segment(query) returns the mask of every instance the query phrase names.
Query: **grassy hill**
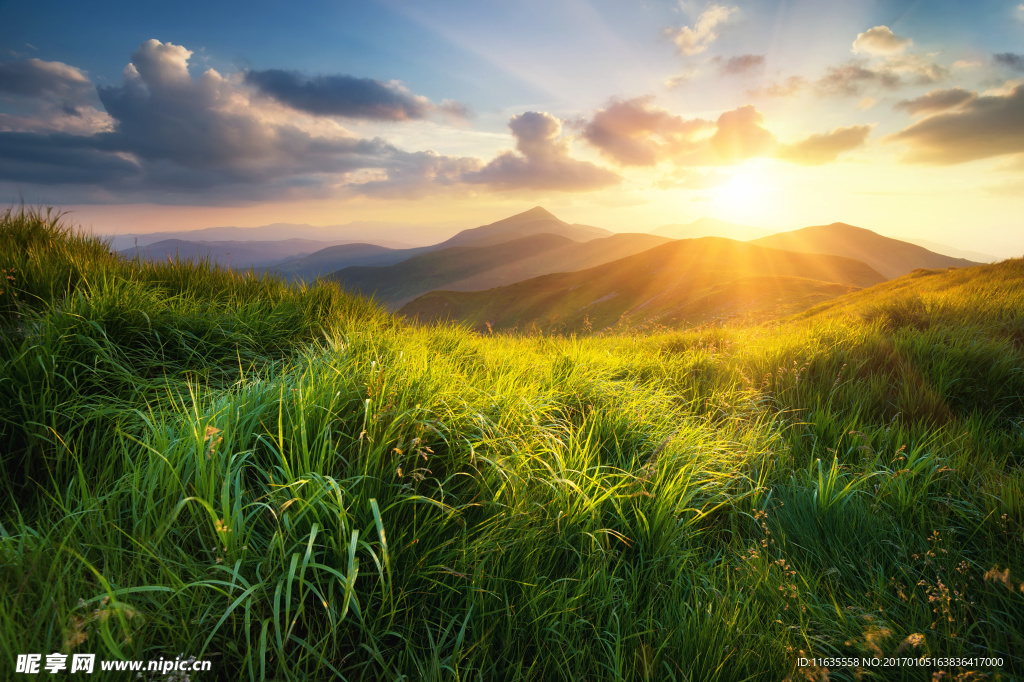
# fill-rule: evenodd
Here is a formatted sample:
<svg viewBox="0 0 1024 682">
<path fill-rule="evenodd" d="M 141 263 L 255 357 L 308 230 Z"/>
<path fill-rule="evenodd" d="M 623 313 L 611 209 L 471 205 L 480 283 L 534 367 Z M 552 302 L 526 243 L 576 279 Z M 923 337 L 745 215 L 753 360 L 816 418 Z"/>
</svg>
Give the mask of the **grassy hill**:
<svg viewBox="0 0 1024 682">
<path fill-rule="evenodd" d="M 816 256 L 780 251 L 720 238 L 710 237 L 670 242 L 638 254 L 579 272 L 552 274 L 485 291 L 465 292 L 433 291 L 401 307 L 400 314 L 425 323 L 448 319 L 497 330 L 537 328 L 578 331 L 606 329 L 615 325 L 659 325 L 671 327 L 722 319 L 766 320 L 801 310 L 825 299 L 883 281 L 884 277 L 862 263 L 845 258 Z"/>
<path fill-rule="evenodd" d="M 565 237 L 548 234 L 536 234 L 489 246 L 451 247 L 419 255 L 386 267 L 350 267 L 332 274 L 330 278 L 351 291 L 374 297 L 387 305 L 397 307 L 434 289 L 465 291 L 491 288 L 558 271 L 570 271 L 592 267 L 666 243 L 667 239 L 645 234 L 624 233 L 580 243 Z"/>
<path fill-rule="evenodd" d="M 909 325 L 871 311 L 892 306 L 865 289 L 791 324 L 595 337 L 479 335 L 458 327 L 413 327 L 332 286 L 290 287 L 277 279 L 182 262 L 132 263 L 45 215 L 7 212 L 0 221 L 0 599 L 0 666 L 12 671 L 20 652 L 94 653 L 101 660 L 195 656 L 212 662 L 216 679 L 635 680 L 872 679 L 1019 679 L 1024 673 L 1024 349 L 1020 335 L 1024 270 L 1020 262 L 909 277 L 887 285 L 921 289 L 924 306 Z M 932 657 L 927 665 L 899 668 L 798 665 L 801 657 Z M 956 320 L 973 287 L 1004 298 Z M 956 666 L 946 657 L 980 659 Z"/>
<path fill-rule="evenodd" d="M 752 243 L 768 247 L 798 252 L 845 256 L 866 263 L 889 279 L 895 278 L 920 268 L 968 267 L 979 264 L 968 260 L 938 254 L 918 245 L 882 236 L 872 231 L 842 223 L 834 223 L 829 225 L 815 226 L 755 239 Z"/>
</svg>

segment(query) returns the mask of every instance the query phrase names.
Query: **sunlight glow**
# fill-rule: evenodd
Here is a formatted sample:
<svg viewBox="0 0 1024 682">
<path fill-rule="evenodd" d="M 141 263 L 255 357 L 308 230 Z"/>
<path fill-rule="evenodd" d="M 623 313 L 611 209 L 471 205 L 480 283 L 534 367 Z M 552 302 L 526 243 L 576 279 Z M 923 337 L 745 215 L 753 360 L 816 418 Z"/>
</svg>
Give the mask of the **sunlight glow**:
<svg viewBox="0 0 1024 682">
<path fill-rule="evenodd" d="M 771 208 L 774 202 L 775 188 L 766 178 L 765 170 L 744 165 L 736 170 L 729 181 L 711 191 L 713 206 L 728 219 L 739 222 L 756 220 L 763 217 Z"/>
</svg>

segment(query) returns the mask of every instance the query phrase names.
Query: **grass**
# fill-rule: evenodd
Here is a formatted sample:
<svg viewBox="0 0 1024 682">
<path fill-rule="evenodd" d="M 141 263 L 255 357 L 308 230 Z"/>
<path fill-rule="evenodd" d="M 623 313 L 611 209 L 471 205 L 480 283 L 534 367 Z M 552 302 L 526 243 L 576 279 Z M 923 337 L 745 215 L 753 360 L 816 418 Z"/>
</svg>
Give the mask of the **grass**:
<svg viewBox="0 0 1024 682">
<path fill-rule="evenodd" d="M 862 291 L 786 325 L 592 337 L 483 335 L 458 328 L 405 326 L 371 304 L 326 285 L 303 288 L 202 263 L 137 263 L 118 258 L 97 240 L 79 237 L 54 214 L 12 209 L 0 221 L 0 268 L 8 279 L 0 298 L 0 486 L 0 669 L 14 671 L 16 653 L 90 652 L 104 659 L 198 656 L 224 679 L 646 679 L 671 680 L 824 679 L 824 670 L 796 665 L 800 657 L 921 655 L 1002 658 L 1002 666 L 830 669 L 829 679 L 930 679 L 933 673 L 1024 676 L 1024 359 L 1019 262 L 897 280 L 878 296 Z M 978 289 L 1001 291 L 1004 299 L 973 300 Z"/>
</svg>

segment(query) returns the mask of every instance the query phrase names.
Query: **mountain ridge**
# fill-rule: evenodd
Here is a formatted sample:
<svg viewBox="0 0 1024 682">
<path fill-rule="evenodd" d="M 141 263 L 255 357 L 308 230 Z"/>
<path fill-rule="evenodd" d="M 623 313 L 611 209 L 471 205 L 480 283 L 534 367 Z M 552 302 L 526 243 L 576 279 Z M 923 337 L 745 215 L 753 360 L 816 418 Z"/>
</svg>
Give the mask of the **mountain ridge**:
<svg viewBox="0 0 1024 682">
<path fill-rule="evenodd" d="M 753 240 L 749 243 L 796 252 L 847 256 L 866 263 L 890 280 L 920 268 L 969 267 L 980 264 L 966 259 L 955 258 L 936 253 L 915 244 L 885 236 L 868 229 L 838 222 L 827 225 L 811 226 L 792 231 L 780 233 Z"/>
<path fill-rule="evenodd" d="M 808 292 L 813 289 L 832 295 L 882 282 L 886 278 L 864 263 L 849 258 L 790 252 L 717 237 L 672 241 L 631 256 L 572 273 L 554 273 L 485 291 L 469 292 L 434 291 L 413 300 L 398 310 L 401 315 L 426 323 L 448 318 L 476 325 L 489 324 L 491 329 L 509 329 L 538 323 L 542 328 L 562 324 L 566 330 L 579 330 L 588 325 L 603 329 L 639 311 L 646 321 L 674 326 L 690 321 L 705 321 L 715 316 L 707 304 L 716 290 L 734 281 L 768 276 L 787 283 L 788 288 Z M 756 302 L 763 295 L 751 285 L 738 288 L 745 303 Z M 761 303 L 766 315 L 777 307 L 791 305 L 787 299 Z"/>
</svg>

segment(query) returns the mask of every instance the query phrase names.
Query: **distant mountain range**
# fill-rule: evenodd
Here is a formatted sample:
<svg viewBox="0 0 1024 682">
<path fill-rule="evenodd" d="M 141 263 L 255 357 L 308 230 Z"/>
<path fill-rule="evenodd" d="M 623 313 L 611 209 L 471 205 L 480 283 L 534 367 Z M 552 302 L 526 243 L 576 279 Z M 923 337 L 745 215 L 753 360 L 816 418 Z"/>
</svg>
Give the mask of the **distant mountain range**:
<svg viewBox="0 0 1024 682">
<path fill-rule="evenodd" d="M 213 242 L 230 241 L 277 241 L 285 239 L 303 239 L 333 244 L 359 242 L 369 242 L 394 248 L 406 248 L 429 244 L 428 232 L 446 228 L 434 226 L 429 230 L 424 225 L 404 223 L 369 221 L 358 221 L 339 225 L 317 226 L 306 224 L 276 223 L 255 227 L 214 227 L 191 230 L 115 235 L 107 236 L 113 248 L 118 251 L 136 246 L 142 247 L 170 239 Z"/>
<path fill-rule="evenodd" d="M 665 225 L 649 233 L 615 233 L 598 227 L 567 223 L 540 206 L 495 222 L 464 230 L 439 243 L 409 246 L 384 237 L 415 236 L 410 225 L 391 223 L 356 223 L 327 227 L 281 224 L 250 228 L 227 227 L 144 236 L 164 238 L 120 250 L 126 257 L 206 259 L 232 267 L 273 271 L 293 280 L 329 279 L 352 291 L 370 296 L 407 317 L 422 322 L 453 320 L 492 330 L 536 328 L 577 332 L 610 328 L 661 325 L 667 327 L 727 320 L 760 321 L 800 312 L 822 302 L 921 269 L 969 267 L 977 262 L 938 253 L 916 244 L 887 237 L 840 222 L 769 235 L 764 229 L 705 218 L 686 224 Z M 313 239 L 312 235 L 338 240 Z M 360 234 L 362 239 L 343 239 Z"/>
<path fill-rule="evenodd" d="M 428 246 L 402 249 L 373 249 L 367 244 L 329 247 L 303 257 L 287 260 L 276 265 L 274 269 L 289 277 L 308 280 L 328 275 L 339 281 L 345 281 L 368 294 L 382 289 L 373 282 L 374 273 L 350 273 L 342 277 L 338 272 L 351 267 L 386 267 L 429 253 L 459 247 L 486 247 L 508 242 L 533 235 L 546 234 L 563 237 L 574 242 L 582 242 L 613 235 L 610 231 L 584 225 L 573 225 L 560 220 L 540 206 L 485 226 L 463 230 L 445 241 Z M 426 261 L 435 264 L 448 263 L 446 257 Z M 443 276 L 439 281 L 450 283 L 457 281 L 449 276 Z M 394 271 L 377 273 L 383 277 L 390 277 Z M 422 273 L 423 263 L 419 262 L 417 271 Z M 485 261 L 491 257 L 483 255 Z"/>
<path fill-rule="evenodd" d="M 265 268 L 280 262 L 283 258 L 296 257 L 315 252 L 329 246 L 328 242 L 303 239 L 289 239 L 273 241 L 202 241 L 175 239 L 166 239 L 143 246 L 134 246 L 119 250 L 120 254 L 130 258 L 140 257 L 147 260 L 161 260 L 178 257 L 184 260 L 201 260 L 206 259 L 236 268 Z"/>
<path fill-rule="evenodd" d="M 616 234 L 580 243 L 556 234 L 541 233 L 483 246 L 455 246 L 417 255 L 387 267 L 348 267 L 329 276 L 345 288 L 366 295 L 372 295 L 383 303 L 396 306 L 434 289 L 465 291 L 491 288 L 558 271 L 571 271 L 594 266 L 643 251 L 671 240 L 644 233 Z"/>
<path fill-rule="evenodd" d="M 687 224 L 674 224 L 664 225 L 650 232 L 653 234 L 674 239 L 688 239 L 709 236 L 722 237 L 741 241 L 745 241 L 769 235 L 770 231 L 765 229 L 733 223 L 708 217 L 704 217 Z"/>
<path fill-rule="evenodd" d="M 498 330 L 537 328 L 579 331 L 606 329 L 619 323 L 673 326 L 738 316 L 759 319 L 797 312 L 836 295 L 885 281 L 884 276 L 860 261 L 842 257 L 794 253 L 721 238 L 709 237 L 674 241 L 625 258 L 577 272 L 552 274 L 485 291 L 467 292 L 435 291 L 420 297 L 400 308 L 401 315 L 423 322 L 453 320 Z"/>
</svg>

